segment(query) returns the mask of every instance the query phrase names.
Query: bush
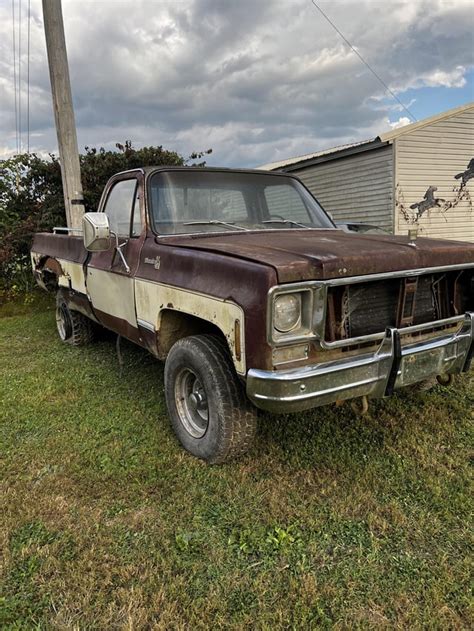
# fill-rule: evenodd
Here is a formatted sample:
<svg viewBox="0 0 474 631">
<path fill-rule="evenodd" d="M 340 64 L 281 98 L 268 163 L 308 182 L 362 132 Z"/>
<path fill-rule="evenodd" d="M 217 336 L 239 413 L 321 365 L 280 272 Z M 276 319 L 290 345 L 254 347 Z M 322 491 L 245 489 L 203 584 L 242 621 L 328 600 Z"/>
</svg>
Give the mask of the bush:
<svg viewBox="0 0 474 631">
<path fill-rule="evenodd" d="M 51 230 L 54 226 L 66 224 L 59 158 L 52 153 L 46 159 L 36 154 L 22 154 L 0 161 L 0 291 L 11 294 L 31 290 L 32 283 L 28 254 L 34 232 Z M 187 164 L 194 166 L 204 166 L 205 162 L 199 161 L 212 150 L 191 154 L 187 159 L 175 152 L 166 150 L 161 146 L 134 149 L 129 140 L 122 144 L 116 143 L 116 151 L 86 147 L 80 158 L 85 210 L 90 211 L 97 210 L 102 191 L 108 179 L 117 172 L 137 167 L 166 165 L 181 166 Z"/>
</svg>

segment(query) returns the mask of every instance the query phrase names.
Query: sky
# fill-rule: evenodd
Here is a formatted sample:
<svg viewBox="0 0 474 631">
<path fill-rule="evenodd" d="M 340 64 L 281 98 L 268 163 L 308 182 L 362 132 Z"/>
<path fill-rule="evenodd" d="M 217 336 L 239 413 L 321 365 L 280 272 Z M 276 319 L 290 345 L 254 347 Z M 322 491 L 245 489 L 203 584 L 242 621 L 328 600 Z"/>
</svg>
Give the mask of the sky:
<svg viewBox="0 0 474 631">
<path fill-rule="evenodd" d="M 225 166 L 254 166 L 373 137 L 395 126 L 409 122 L 409 117 L 308 0 L 63 0 L 64 21 L 79 145 L 112 148 L 130 138 L 134 146 L 160 145 L 188 156 L 194 151 L 213 149 L 207 164 Z M 325 13 L 418 120 L 474 100 L 474 13 L 472 0 L 337 0 L 318 2 Z M 30 149 L 41 154 L 57 149 L 40 0 L 31 0 L 30 87 Z M 16 152 L 14 71 L 12 39 L 12 0 L 0 0 L 0 159 Z M 17 17 L 21 2 L 21 79 L 22 129 L 26 129 L 26 68 L 27 0 L 14 0 Z M 18 48 L 18 18 L 14 37 Z M 22 145 L 26 148 L 26 134 L 22 133 Z"/>
</svg>

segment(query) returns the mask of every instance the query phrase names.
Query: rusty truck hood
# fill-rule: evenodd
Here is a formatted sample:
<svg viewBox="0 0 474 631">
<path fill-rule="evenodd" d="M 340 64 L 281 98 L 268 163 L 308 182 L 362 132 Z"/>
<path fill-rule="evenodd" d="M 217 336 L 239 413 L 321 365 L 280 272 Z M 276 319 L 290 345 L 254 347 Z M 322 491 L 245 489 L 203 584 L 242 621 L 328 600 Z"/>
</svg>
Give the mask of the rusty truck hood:
<svg viewBox="0 0 474 631">
<path fill-rule="evenodd" d="M 417 238 L 415 246 L 409 244 L 408 237 L 387 235 L 362 235 L 346 233 L 341 230 L 293 230 L 286 230 L 191 236 L 179 236 L 167 238 L 165 242 L 170 245 L 202 250 L 245 259 L 271 266 L 275 269 L 280 283 L 314 279 L 325 279 L 460 264 L 474 263 L 474 244 L 463 242 L 423 238 Z"/>
</svg>

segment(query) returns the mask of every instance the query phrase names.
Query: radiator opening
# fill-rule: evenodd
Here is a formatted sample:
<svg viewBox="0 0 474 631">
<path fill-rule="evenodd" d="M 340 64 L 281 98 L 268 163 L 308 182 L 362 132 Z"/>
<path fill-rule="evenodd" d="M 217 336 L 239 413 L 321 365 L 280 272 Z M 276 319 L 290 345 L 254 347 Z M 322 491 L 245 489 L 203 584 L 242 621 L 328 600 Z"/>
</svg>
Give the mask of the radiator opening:
<svg viewBox="0 0 474 631">
<path fill-rule="evenodd" d="M 471 269 L 451 272 L 427 274 L 414 277 L 397 278 L 331 287 L 328 292 L 326 327 L 326 341 L 336 341 L 384 332 L 387 327 L 403 328 L 409 326 L 433 322 L 461 314 L 474 309 L 474 274 Z"/>
</svg>

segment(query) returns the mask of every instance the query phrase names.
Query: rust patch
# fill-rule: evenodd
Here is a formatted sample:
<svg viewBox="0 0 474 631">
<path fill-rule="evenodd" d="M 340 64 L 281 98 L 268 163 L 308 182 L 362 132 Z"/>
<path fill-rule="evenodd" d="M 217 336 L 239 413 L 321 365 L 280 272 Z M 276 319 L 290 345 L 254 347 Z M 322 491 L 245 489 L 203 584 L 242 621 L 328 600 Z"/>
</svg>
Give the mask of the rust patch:
<svg viewBox="0 0 474 631">
<path fill-rule="evenodd" d="M 169 238 L 166 243 L 195 253 L 199 250 L 221 255 L 232 260 L 243 259 L 270 266 L 276 270 L 279 283 L 309 280 L 328 279 L 407 270 L 437 266 L 472 263 L 474 259 L 474 244 L 437 239 L 421 238 L 417 239 L 415 248 L 409 244 L 408 236 L 364 235 L 336 230 L 293 230 L 261 231 L 252 233 L 221 235 L 190 238 L 185 236 Z M 214 259 L 214 266 L 221 262 Z"/>
<path fill-rule="evenodd" d="M 60 264 L 56 259 L 49 257 L 45 258 L 47 259 L 42 259 L 37 267 L 37 269 L 48 271 L 54 274 L 58 276 L 65 274 Z"/>
<path fill-rule="evenodd" d="M 161 315 L 158 335 L 156 336 L 157 350 L 158 358 L 165 359 L 168 353 L 175 342 L 187 336 L 205 333 L 217 334 L 224 339 L 222 332 L 216 326 L 209 322 L 188 314 L 177 311 L 164 311 Z"/>
</svg>

